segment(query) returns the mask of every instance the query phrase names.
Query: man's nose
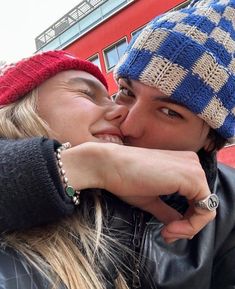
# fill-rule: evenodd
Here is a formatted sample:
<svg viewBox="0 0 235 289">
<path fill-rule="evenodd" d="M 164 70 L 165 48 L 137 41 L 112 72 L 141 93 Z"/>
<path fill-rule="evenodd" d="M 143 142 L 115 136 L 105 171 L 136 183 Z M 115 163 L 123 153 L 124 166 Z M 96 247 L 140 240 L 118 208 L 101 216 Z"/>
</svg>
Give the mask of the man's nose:
<svg viewBox="0 0 235 289">
<path fill-rule="evenodd" d="M 144 133 L 144 125 L 145 121 L 144 120 L 144 113 L 141 108 L 137 105 L 133 105 L 135 106 L 129 107 L 129 111 L 128 114 L 123 122 L 120 127 L 122 133 L 125 137 L 140 138 Z"/>
<path fill-rule="evenodd" d="M 111 107 L 108 109 L 105 115 L 106 120 L 111 121 L 113 121 L 119 125 L 124 121 L 128 113 L 128 108 L 126 106 L 117 104 L 116 103 L 112 103 Z"/>
</svg>

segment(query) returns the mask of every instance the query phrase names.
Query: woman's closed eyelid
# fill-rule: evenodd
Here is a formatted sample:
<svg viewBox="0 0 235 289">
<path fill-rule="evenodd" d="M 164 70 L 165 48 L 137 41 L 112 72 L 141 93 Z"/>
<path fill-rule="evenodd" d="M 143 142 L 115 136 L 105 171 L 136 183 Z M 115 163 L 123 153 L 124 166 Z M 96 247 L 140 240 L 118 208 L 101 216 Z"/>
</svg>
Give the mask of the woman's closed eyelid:
<svg viewBox="0 0 235 289">
<path fill-rule="evenodd" d="M 81 90 L 79 91 L 78 92 L 78 97 L 82 97 L 85 98 L 98 105 L 106 105 L 112 103 L 112 101 L 109 96 L 107 93 L 107 95 L 103 93 L 94 91 L 86 90 Z"/>
<path fill-rule="evenodd" d="M 78 87 L 80 88 L 71 88 L 68 90 L 75 93 L 79 93 L 90 94 L 90 90 L 86 88 L 82 88 Z"/>
<path fill-rule="evenodd" d="M 81 98 L 86 98 L 93 102 L 97 99 L 96 98 L 95 94 L 88 90 L 83 90 L 79 89 L 81 90 L 76 90 L 75 93 L 76 97 Z"/>
<path fill-rule="evenodd" d="M 79 93 L 85 94 L 91 97 L 95 97 L 95 93 L 92 91 L 88 89 L 81 89 L 76 91 Z"/>
</svg>

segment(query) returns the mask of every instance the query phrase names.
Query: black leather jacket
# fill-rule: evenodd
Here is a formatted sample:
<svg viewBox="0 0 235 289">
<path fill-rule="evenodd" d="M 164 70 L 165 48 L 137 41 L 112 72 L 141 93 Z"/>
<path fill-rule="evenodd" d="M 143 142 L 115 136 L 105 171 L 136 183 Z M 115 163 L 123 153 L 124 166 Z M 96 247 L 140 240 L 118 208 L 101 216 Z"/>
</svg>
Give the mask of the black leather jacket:
<svg viewBox="0 0 235 289">
<path fill-rule="evenodd" d="M 155 288 L 163 289 L 235 289 L 235 170 L 222 165 L 219 165 L 214 184 L 213 192 L 219 196 L 220 204 L 217 213 L 216 220 L 207 225 L 203 230 L 190 241 L 185 240 L 181 240 L 171 244 L 166 244 L 160 236 L 160 231 L 163 225 L 153 218 L 146 224 L 144 232 L 143 241 L 141 245 L 141 253 L 140 262 L 141 272 L 139 276 L 141 281 L 140 288 L 145 289 Z"/>
<path fill-rule="evenodd" d="M 213 188 L 213 192 L 219 196 L 220 200 L 220 204 L 217 215 L 216 220 L 212 222 L 190 241 L 185 240 L 181 240 L 171 244 L 165 244 L 160 235 L 162 224 L 155 219 L 140 211 L 123 204 L 124 203 L 117 204 L 116 199 L 112 197 L 108 197 L 107 205 L 110 211 L 111 224 L 110 233 L 115 232 L 117 228 L 121 234 L 117 235 L 119 239 L 138 254 L 134 260 L 126 256 L 123 256 L 134 272 L 134 275 L 129 273 L 127 278 L 131 288 L 148 289 L 152 288 L 163 289 L 235 289 L 235 170 L 219 164 L 219 168 L 216 172 L 210 184 Z M 0 253 L 0 289 L 28 289 L 35 288 L 46 289 L 48 285 L 43 278 L 34 269 L 26 267 L 24 259 L 14 252 L 1 250 Z M 113 288 L 112 281 L 116 276 L 115 268 L 110 267 L 109 277 L 111 280 L 106 288 Z"/>
</svg>

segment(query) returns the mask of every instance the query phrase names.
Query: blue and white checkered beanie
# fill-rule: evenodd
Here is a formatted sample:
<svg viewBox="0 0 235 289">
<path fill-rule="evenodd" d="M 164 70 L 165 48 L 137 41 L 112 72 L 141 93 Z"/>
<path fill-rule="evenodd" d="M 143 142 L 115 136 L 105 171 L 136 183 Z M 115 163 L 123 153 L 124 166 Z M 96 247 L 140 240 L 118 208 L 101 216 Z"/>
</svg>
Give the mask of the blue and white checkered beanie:
<svg viewBox="0 0 235 289">
<path fill-rule="evenodd" d="M 214 129 L 231 143 L 235 141 L 235 27 L 235 0 L 196 0 L 189 6 L 181 10 L 169 12 L 157 17 L 147 25 L 137 37 L 132 40 L 128 47 L 126 52 L 115 69 L 114 74 L 116 79 L 122 77 L 140 81 L 140 82 L 149 86 L 158 88 L 176 102 L 185 106 L 191 111 L 203 119 Z"/>
</svg>

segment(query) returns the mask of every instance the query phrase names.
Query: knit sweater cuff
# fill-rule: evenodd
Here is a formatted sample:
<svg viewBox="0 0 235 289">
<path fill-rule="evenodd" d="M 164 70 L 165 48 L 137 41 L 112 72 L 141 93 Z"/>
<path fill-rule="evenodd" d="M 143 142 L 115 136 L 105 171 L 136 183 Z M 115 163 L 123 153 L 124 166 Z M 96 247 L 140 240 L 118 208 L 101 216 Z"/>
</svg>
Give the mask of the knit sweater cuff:
<svg viewBox="0 0 235 289">
<path fill-rule="evenodd" d="M 71 214 L 74 210 L 74 206 L 70 200 L 65 194 L 62 187 L 58 173 L 54 156 L 54 151 L 60 144 L 52 140 L 41 138 L 27 139 L 14 141 L 6 140 L 0 140 L 0 221 L 0 232 L 24 229 L 45 224 L 56 221 L 60 218 Z"/>
</svg>

